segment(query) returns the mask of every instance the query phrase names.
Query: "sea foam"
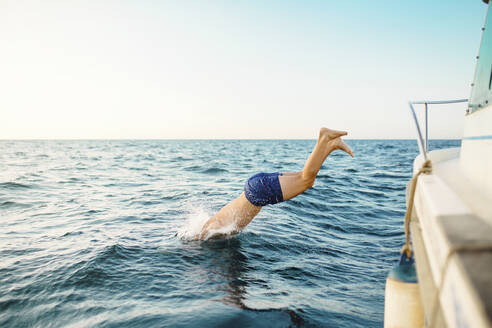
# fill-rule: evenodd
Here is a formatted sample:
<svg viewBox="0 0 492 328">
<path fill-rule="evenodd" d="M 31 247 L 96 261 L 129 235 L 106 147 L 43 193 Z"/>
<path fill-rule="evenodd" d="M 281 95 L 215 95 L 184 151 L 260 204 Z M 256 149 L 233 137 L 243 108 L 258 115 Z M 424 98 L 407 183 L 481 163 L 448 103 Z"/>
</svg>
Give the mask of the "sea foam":
<svg viewBox="0 0 492 328">
<path fill-rule="evenodd" d="M 209 213 L 212 212 L 208 210 L 201 206 L 193 206 L 189 211 L 185 221 L 182 226 L 178 228 L 177 235 L 180 238 L 184 240 L 197 240 L 201 232 L 203 227 L 208 220 L 208 219 L 214 215 Z M 232 220 L 232 223 L 226 226 L 221 227 L 218 229 L 209 229 L 207 233 L 203 239 L 207 240 L 211 238 L 228 237 L 235 234 L 239 232 L 235 220 Z"/>
</svg>

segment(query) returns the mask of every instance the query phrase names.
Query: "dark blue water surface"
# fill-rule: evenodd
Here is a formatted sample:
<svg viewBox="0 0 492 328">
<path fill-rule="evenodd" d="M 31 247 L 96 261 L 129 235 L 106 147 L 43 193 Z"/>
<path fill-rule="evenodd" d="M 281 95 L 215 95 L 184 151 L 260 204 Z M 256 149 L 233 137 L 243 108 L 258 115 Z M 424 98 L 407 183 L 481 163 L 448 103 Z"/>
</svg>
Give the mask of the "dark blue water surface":
<svg viewBox="0 0 492 328">
<path fill-rule="evenodd" d="M 267 206 L 241 234 L 226 240 L 200 242 L 182 240 L 176 235 L 199 211 L 211 215 L 240 193 L 247 178 L 256 172 L 299 171 L 315 144 L 309 140 L 245 141 L 0 141 L 0 327 L 294 327 L 298 326 L 353 327 L 381 327 L 383 320 L 384 285 L 387 272 L 396 261 L 403 241 L 402 223 L 405 207 L 405 188 L 417 150 L 416 141 L 348 140 L 357 158 L 353 159 L 341 152 L 334 152 L 325 163 L 313 188 L 294 199 L 274 206 Z M 435 141 L 434 148 L 460 145 L 458 141 Z"/>
</svg>

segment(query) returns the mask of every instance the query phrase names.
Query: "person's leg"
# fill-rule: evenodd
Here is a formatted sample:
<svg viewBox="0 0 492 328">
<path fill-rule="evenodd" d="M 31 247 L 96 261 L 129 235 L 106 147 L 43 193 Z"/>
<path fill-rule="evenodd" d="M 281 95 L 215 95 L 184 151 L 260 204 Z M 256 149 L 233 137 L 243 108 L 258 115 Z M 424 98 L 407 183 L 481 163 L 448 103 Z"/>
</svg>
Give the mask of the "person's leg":
<svg viewBox="0 0 492 328">
<path fill-rule="evenodd" d="M 302 171 L 298 172 L 286 172 L 279 176 L 279 180 L 284 201 L 292 198 L 302 193 L 313 185 L 318 172 L 321 166 L 331 152 L 337 149 L 343 150 L 353 157 L 353 154 L 351 150 L 343 141 L 340 137 L 346 135 L 346 132 L 327 129 L 323 127 L 320 131 L 319 137 L 315 146 L 312 152 L 308 158 Z"/>
</svg>

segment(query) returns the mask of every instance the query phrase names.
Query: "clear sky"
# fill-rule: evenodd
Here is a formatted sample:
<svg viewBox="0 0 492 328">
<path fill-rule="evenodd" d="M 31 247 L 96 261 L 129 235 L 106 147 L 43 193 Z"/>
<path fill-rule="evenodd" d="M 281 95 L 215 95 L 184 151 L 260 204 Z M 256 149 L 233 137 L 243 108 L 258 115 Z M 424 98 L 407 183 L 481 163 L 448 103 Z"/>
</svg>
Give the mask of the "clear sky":
<svg viewBox="0 0 492 328">
<path fill-rule="evenodd" d="M 282 138 L 315 138 L 319 126 L 349 130 L 351 138 L 415 138 L 415 132 L 407 105 L 407 100 L 468 98 L 487 7 L 481 0 L 345 1 L 279 1 L 231 0 L 175 1 L 42 1 L 0 0 L 0 139 L 37 138 Z M 435 108 L 430 118 L 431 137 L 460 137 L 465 105 Z"/>
</svg>

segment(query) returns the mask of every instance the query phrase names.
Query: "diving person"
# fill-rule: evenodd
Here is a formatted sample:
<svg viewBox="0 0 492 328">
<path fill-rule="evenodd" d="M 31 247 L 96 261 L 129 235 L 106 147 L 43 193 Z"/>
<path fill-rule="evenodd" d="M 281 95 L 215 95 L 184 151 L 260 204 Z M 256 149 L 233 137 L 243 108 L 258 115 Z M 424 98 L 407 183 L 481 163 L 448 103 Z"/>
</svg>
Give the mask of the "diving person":
<svg viewBox="0 0 492 328">
<path fill-rule="evenodd" d="M 339 149 L 353 157 L 353 152 L 341 137 L 347 135 L 347 132 L 321 128 L 317 142 L 312 152 L 306 161 L 303 169 L 299 172 L 293 172 L 259 173 L 249 178 L 245 185 L 244 190 L 239 197 L 233 200 L 208 220 L 202 228 L 198 238 L 202 240 L 220 235 L 220 229 L 233 225 L 234 229 L 231 233 L 237 233 L 247 226 L 260 211 L 263 206 L 277 203 L 291 199 L 302 193 L 313 186 L 316 177 L 323 163 L 332 151 Z"/>
</svg>

